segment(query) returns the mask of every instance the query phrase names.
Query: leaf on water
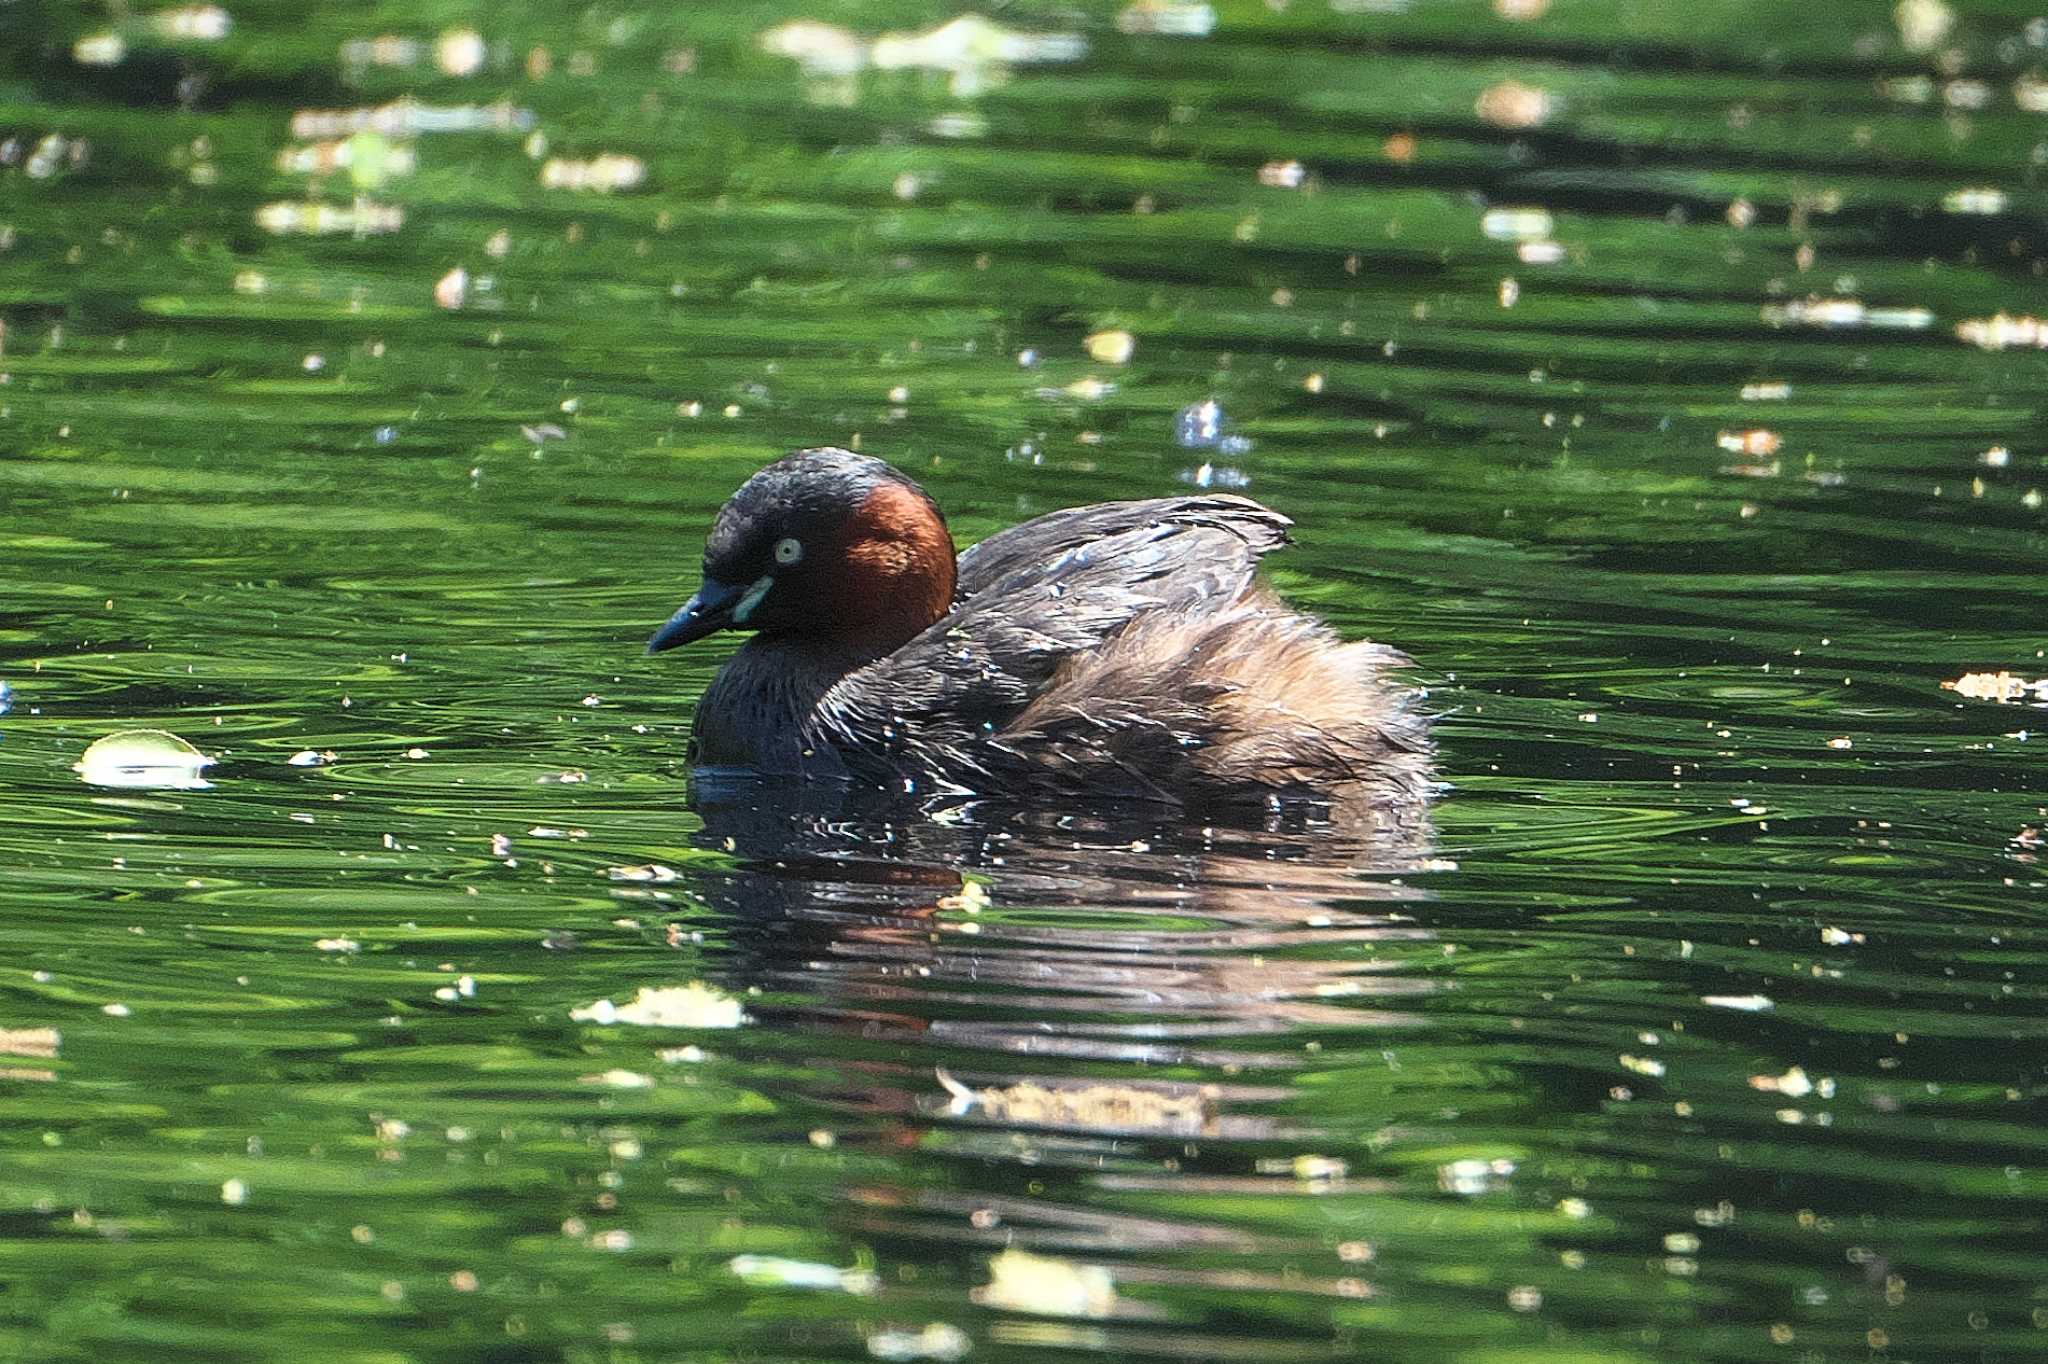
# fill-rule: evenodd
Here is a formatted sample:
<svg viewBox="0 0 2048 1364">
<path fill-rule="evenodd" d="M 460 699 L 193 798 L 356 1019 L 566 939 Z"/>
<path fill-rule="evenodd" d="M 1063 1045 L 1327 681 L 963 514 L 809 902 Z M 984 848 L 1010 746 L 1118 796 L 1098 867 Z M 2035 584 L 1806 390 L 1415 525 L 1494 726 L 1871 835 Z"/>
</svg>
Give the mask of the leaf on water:
<svg viewBox="0 0 2048 1364">
<path fill-rule="evenodd" d="M 571 1011 L 571 1019 L 607 1025 L 616 1023 L 679 1028 L 736 1028 L 748 1020 L 738 1000 L 698 981 L 676 987 L 642 987 L 632 1001 L 622 1007 L 605 998 Z"/>
<path fill-rule="evenodd" d="M 199 774 L 214 761 L 182 738 L 163 730 L 142 729 L 118 731 L 91 743 L 73 769 L 89 784 L 108 787 L 170 789 L 208 789 L 212 785 Z"/>
<path fill-rule="evenodd" d="M 56 1057 L 61 1041 L 59 1030 L 49 1027 L 31 1027 L 27 1028 L 0 1028 L 0 1054 L 47 1059 Z"/>
<path fill-rule="evenodd" d="M 1215 1087 L 1179 1094 L 1127 1085 L 1101 1084 L 1049 1087 L 1029 1080 L 1004 1088 L 971 1089 L 941 1069 L 935 1072 L 940 1085 L 952 1096 L 946 1110 L 957 1117 L 978 1109 L 993 1121 L 1017 1124 L 1159 1131 L 1185 1135 L 1206 1132 L 1214 1116 Z"/>
<path fill-rule="evenodd" d="M 764 1287 L 787 1287 L 837 1290 L 860 1295 L 872 1294 L 877 1290 L 878 1282 L 873 1271 L 862 1267 L 840 1268 L 831 1265 L 772 1256 L 741 1254 L 727 1262 L 730 1272 L 752 1285 Z"/>
<path fill-rule="evenodd" d="M 2006 703 L 2027 699 L 2048 700 L 2048 678 L 2030 681 L 2006 671 L 1994 673 L 1966 673 L 1957 680 L 1941 682 L 1941 687 L 1972 699 Z"/>
<path fill-rule="evenodd" d="M 989 1260 L 991 1282 L 971 1294 L 979 1305 L 1043 1315 L 1101 1318 L 1111 1315 L 1118 1299 L 1110 1273 L 1102 1266 L 1081 1264 L 1011 1248 Z"/>
</svg>

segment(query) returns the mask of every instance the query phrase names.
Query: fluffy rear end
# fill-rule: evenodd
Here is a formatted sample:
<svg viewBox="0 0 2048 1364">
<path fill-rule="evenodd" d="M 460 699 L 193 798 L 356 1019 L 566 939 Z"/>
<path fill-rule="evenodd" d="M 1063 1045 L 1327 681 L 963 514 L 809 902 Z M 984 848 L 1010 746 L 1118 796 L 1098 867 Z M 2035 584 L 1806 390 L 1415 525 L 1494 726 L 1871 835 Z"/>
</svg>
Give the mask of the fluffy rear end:
<svg viewBox="0 0 2048 1364">
<path fill-rule="evenodd" d="M 1041 695 L 997 737 L 1002 746 L 1063 786 L 1096 796 L 1138 796 L 1200 807 L 1243 805 L 1281 796 L 1306 796 L 1389 811 L 1426 806 L 1431 786 L 1431 751 L 1414 692 L 1386 675 L 1408 661 L 1395 650 L 1369 642 L 1343 643 L 1327 628 L 1258 590 L 1223 611 L 1145 612 L 1097 649 L 1069 656 Z"/>
</svg>

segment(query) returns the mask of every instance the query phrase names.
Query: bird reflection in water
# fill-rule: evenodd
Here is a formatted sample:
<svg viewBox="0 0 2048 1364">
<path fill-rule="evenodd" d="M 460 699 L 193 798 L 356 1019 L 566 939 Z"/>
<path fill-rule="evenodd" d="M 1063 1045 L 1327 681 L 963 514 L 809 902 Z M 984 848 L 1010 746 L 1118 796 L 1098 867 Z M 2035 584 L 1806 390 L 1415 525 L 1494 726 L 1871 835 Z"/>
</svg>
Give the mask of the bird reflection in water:
<svg viewBox="0 0 2048 1364">
<path fill-rule="evenodd" d="M 877 811 L 868 796 L 839 806 L 831 788 L 700 774 L 695 793 L 703 846 L 731 853 L 735 866 L 698 877 L 691 891 L 715 912 L 728 954 L 710 967 L 767 1028 L 818 1039 L 789 1096 L 879 1153 L 920 1153 L 914 1177 L 870 1178 L 841 1191 L 844 1231 L 874 1246 L 907 1237 L 930 1251 L 933 1240 L 1061 1255 L 1117 1254 L 1119 1278 L 1196 1283 L 1224 1270 L 1171 1268 L 1149 1250 L 1203 1248 L 1255 1257 L 1226 1273 L 1240 1288 L 1278 1238 L 1220 1223 L 1094 1207 L 1104 1191 L 1297 1192 L 1305 1180 L 1346 1180 L 1343 1161 L 1308 1167 L 1289 1154 L 1340 1139 L 1288 1113 L 1325 1037 L 1348 1049 L 1414 1021 L 1401 1007 L 1432 986 L 1405 968 L 1440 949 L 1414 913 L 1428 894 L 1409 882 L 1432 867 L 1426 810 L 1338 826 L 1322 810 L 1278 810 L 1264 827 L 1188 829 L 1089 812 L 1026 810 L 979 802 Z M 1292 1279 L 1293 1291 L 1363 1292 L 1326 1245 L 1330 1276 Z M 1028 1170 L 1041 1184 L 1025 1197 L 1004 1170 Z M 931 1175 L 964 1160 L 973 1173 L 942 1183 Z"/>
</svg>

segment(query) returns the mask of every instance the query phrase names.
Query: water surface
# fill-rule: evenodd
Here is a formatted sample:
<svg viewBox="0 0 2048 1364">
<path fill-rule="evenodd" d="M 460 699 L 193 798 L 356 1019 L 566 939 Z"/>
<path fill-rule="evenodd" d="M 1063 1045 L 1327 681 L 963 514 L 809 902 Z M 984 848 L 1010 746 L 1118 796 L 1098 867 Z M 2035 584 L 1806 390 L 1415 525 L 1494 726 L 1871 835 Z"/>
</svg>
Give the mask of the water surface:
<svg viewBox="0 0 2048 1364">
<path fill-rule="evenodd" d="M 13 4 L 0 17 L 0 722 L 0 1354 L 34 1360 L 1382 1359 L 1411 1361 L 2034 1360 L 2048 1350 L 2040 710 L 1942 689 L 1968 672 L 2047 673 L 2040 402 L 2047 28 L 2010 6 L 1294 3 L 998 6 L 978 31 L 929 6 L 137 8 Z M 689 797 L 681 743 L 721 644 L 646 660 L 640 643 L 690 590 L 707 517 L 749 471 L 794 445 L 856 442 L 921 478 L 967 542 L 1036 513 L 1089 500 L 1238 486 L 1298 520 L 1276 584 L 1342 629 L 1406 648 L 1437 712 L 1445 791 L 1427 844 L 961 807 L 916 811 Z M 190 790 L 88 786 L 72 768 L 94 739 L 167 729 L 217 760 Z M 712 1026 L 636 1027 L 592 1006 L 695 982 Z"/>
</svg>

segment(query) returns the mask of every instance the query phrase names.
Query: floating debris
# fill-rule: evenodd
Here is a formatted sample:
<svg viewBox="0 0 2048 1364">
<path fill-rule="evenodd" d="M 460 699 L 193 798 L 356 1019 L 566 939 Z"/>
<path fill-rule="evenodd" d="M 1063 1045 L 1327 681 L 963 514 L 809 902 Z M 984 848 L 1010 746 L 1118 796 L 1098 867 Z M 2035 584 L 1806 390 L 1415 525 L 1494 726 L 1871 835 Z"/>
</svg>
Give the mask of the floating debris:
<svg viewBox="0 0 2048 1364">
<path fill-rule="evenodd" d="M 381 106 L 331 110 L 307 109 L 294 112 L 290 126 L 293 137 L 303 140 L 349 136 L 367 130 L 394 137 L 453 132 L 530 132 L 536 124 L 533 111 L 504 102 L 485 105 L 431 106 L 406 98 Z"/>
<path fill-rule="evenodd" d="M 74 768 L 88 784 L 107 787 L 159 789 L 208 789 L 213 784 L 203 779 L 200 772 L 215 762 L 182 738 L 163 730 L 139 729 L 114 732 L 90 744 Z"/>
<path fill-rule="evenodd" d="M 14 694 L 10 686 L 5 681 L 0 681 L 0 717 L 10 712 L 13 706 Z"/>
<path fill-rule="evenodd" d="M 1809 1078 L 1801 1066 L 1793 1065 L 1784 1075 L 1753 1075 L 1748 1080 L 1750 1087 L 1761 1092 L 1777 1093 L 1796 1098 L 1817 1094 L 1824 1099 L 1834 1097 L 1837 1086 L 1832 1078 L 1823 1078 L 1817 1082 Z"/>
<path fill-rule="evenodd" d="M 974 1089 L 959 1082 L 941 1068 L 935 1077 L 951 1097 L 945 1111 L 959 1117 L 978 1110 L 993 1121 L 1016 1124 L 1158 1131 L 1195 1136 L 1207 1130 L 1214 1120 L 1217 1091 L 1214 1086 L 1179 1094 L 1127 1085 L 1046 1086 L 1030 1080 L 1002 1088 Z"/>
<path fill-rule="evenodd" d="M 606 193 L 639 187 L 647 179 L 647 165 L 641 158 L 629 155 L 607 153 L 585 160 L 551 158 L 542 165 L 539 178 L 543 188 Z"/>
<path fill-rule="evenodd" d="M 1488 88 L 1475 101 L 1475 114 L 1485 122 L 1506 129 L 1522 129 L 1540 126 L 1561 110 L 1563 102 L 1545 90 L 1510 79 Z"/>
<path fill-rule="evenodd" d="M 371 38 L 350 40 L 341 45 L 339 55 L 342 65 L 356 67 L 409 68 L 419 64 L 424 54 L 423 44 L 414 39 L 391 34 L 385 34 Z"/>
<path fill-rule="evenodd" d="M 810 20 L 798 20 L 779 25 L 762 33 L 757 41 L 764 52 L 796 61 L 805 75 L 816 77 L 843 77 L 855 74 L 867 65 L 868 45 L 854 32 L 837 25 Z"/>
<path fill-rule="evenodd" d="M 1188 37 L 1206 37 L 1215 30 L 1218 14 L 1209 3 L 1191 3 L 1187 0 L 1138 0 L 1119 12 L 1116 21 L 1117 29 L 1124 34 Z"/>
<path fill-rule="evenodd" d="M 1782 438 L 1775 431 L 1758 428 L 1738 431 L 1723 430 L 1717 434 L 1716 443 L 1723 450 L 1731 453 L 1749 456 L 1767 456 L 1777 453 L 1782 447 Z"/>
<path fill-rule="evenodd" d="M 1008 1249 L 989 1261 L 990 1283 L 971 1292 L 972 1301 L 983 1306 L 1042 1315 L 1097 1318 L 1108 1317 L 1115 1310 L 1117 1295 L 1109 1270 L 1099 1265 L 1080 1265 L 1057 1257 L 1042 1256 L 1018 1249 Z"/>
<path fill-rule="evenodd" d="M 962 1330 L 947 1323 L 931 1323 L 916 1332 L 906 1329 L 885 1329 L 868 1336 L 865 1343 L 871 1356 L 884 1361 L 907 1361 L 922 1360 L 957 1361 L 965 1358 L 972 1350 L 971 1338 Z"/>
<path fill-rule="evenodd" d="M 1505 1189 L 1517 1167 L 1513 1160 L 1505 1158 L 1464 1158 L 1450 1162 L 1438 1168 L 1438 1187 L 1445 1192 L 1466 1196 L 1474 1196 Z"/>
<path fill-rule="evenodd" d="M 607 998 L 570 1011 L 572 1020 L 608 1025 L 616 1023 L 677 1028 L 736 1028 L 748 1020 L 738 1000 L 702 983 L 694 982 L 678 987 L 642 987 L 631 1003 L 620 1007 Z"/>
<path fill-rule="evenodd" d="M 1964 320 L 1956 325 L 1955 334 L 1960 340 L 1987 351 L 2026 348 L 2048 348 L 2048 326 L 2042 319 L 2029 315 L 2011 315 L 2001 311 L 1989 318 Z"/>
<path fill-rule="evenodd" d="M 55 1059 L 61 1044 L 61 1034 L 57 1029 L 49 1027 L 30 1027 L 26 1028 L 0 1028 L 0 1054 L 17 1057 L 27 1057 L 39 1059 Z"/>
<path fill-rule="evenodd" d="M 364 131 L 347 138 L 325 139 L 306 144 L 289 146 L 279 152 L 276 163 L 280 172 L 318 176 L 346 172 L 357 189 L 375 189 L 392 179 L 414 173 L 418 163 L 415 149 L 411 143 L 395 143 L 374 131 Z"/>
<path fill-rule="evenodd" d="M 435 65 L 445 74 L 456 77 L 467 77 L 482 69 L 487 55 L 486 45 L 481 35 L 472 29 L 462 28 L 444 31 L 436 40 L 434 52 Z"/>
<path fill-rule="evenodd" d="M 322 952 L 337 953 L 355 953 L 360 951 L 360 943 L 356 940 L 344 937 L 315 939 L 314 945 L 315 949 Z"/>
<path fill-rule="evenodd" d="M 467 300 L 470 281 L 469 271 L 459 266 L 452 269 L 439 279 L 434 286 L 433 295 L 436 305 L 445 310 L 454 311 L 463 308 Z"/>
<path fill-rule="evenodd" d="M 338 755 L 331 750 L 317 751 L 308 749 L 297 752 L 286 760 L 288 764 L 297 767 L 321 766 L 336 760 Z"/>
<path fill-rule="evenodd" d="M 403 208 L 359 199 L 349 207 L 317 202 L 275 202 L 261 206 L 254 215 L 259 226 L 275 235 L 301 235 L 316 236 L 350 234 L 358 236 L 383 235 L 397 232 L 404 224 Z"/>
<path fill-rule="evenodd" d="M 1993 673 L 1966 673 L 1959 679 L 1941 682 L 1942 689 L 1952 691 L 1970 699 L 2007 703 L 2023 700 L 2048 701 L 2048 678 L 2030 681 L 2005 671 Z"/>
<path fill-rule="evenodd" d="M 922 69 L 949 75 L 949 91 L 959 98 L 974 95 L 1008 75 L 1009 69 L 1018 65 L 1077 61 L 1087 50 L 1086 38 L 1074 33 L 1029 33 L 1005 28 L 978 14 L 966 14 L 921 33 L 886 33 L 870 42 L 840 26 L 805 19 L 782 24 L 763 32 L 757 42 L 765 52 L 795 60 L 807 76 L 845 79 L 870 66 L 880 70 Z"/>
<path fill-rule="evenodd" d="M 151 15 L 149 22 L 152 28 L 162 36 L 177 41 L 218 41 L 226 37 L 233 28 L 232 18 L 224 8 L 209 4 L 191 4 Z"/>
<path fill-rule="evenodd" d="M 667 883 L 680 879 L 680 873 L 674 869 L 663 865 L 650 863 L 642 865 L 613 867 L 606 869 L 604 874 L 612 881 L 643 883 Z"/>
<path fill-rule="evenodd" d="M 1290 1175 L 1301 1181 L 1309 1183 L 1327 1183 L 1342 1179 L 1349 1174 L 1349 1163 L 1341 1159 L 1317 1155 L 1302 1155 L 1294 1157 L 1264 1158 L 1255 1161 L 1254 1167 L 1257 1173 Z"/>
<path fill-rule="evenodd" d="M 1122 365 L 1128 362 L 1135 353 L 1136 338 L 1129 332 L 1122 330 L 1106 330 L 1091 334 L 1084 338 L 1084 345 L 1090 356 L 1098 362 L 1107 364 Z"/>
<path fill-rule="evenodd" d="M 1900 0 L 1892 12 L 1902 45 L 1908 52 L 1925 53 L 1933 51 L 1947 39 L 1955 23 L 1955 11 L 1943 0 Z"/>
<path fill-rule="evenodd" d="M 117 32 L 107 31 L 81 37 L 74 43 L 72 54 L 74 61 L 82 65 L 97 66 L 114 66 L 122 62 L 127 54 L 127 43 Z"/>
<path fill-rule="evenodd" d="M 1481 222 L 1481 231 L 1490 239 L 1500 241 L 1532 241 L 1549 238 L 1554 230 L 1554 218 L 1548 210 L 1534 207 L 1502 207 L 1486 211 Z"/>
<path fill-rule="evenodd" d="M 1763 1012 L 1773 1010 L 1776 1004 L 1770 997 L 1759 994 L 1746 995 L 1707 995 L 1699 997 L 1702 1003 L 1712 1007 L 1748 1012 Z"/>
<path fill-rule="evenodd" d="M 1267 162 L 1260 167 L 1257 173 L 1258 182 L 1263 186 L 1286 189 L 1300 189 L 1307 180 L 1307 169 L 1297 160 Z"/>
<path fill-rule="evenodd" d="M 1916 330 L 1931 326 L 1934 320 L 1932 312 L 1923 308 L 1873 309 L 1854 299 L 1811 297 L 1762 308 L 1762 320 L 1772 326 L 1799 325 L 1828 328 L 1865 326 L 1869 327 Z"/>
<path fill-rule="evenodd" d="M 835 1290 L 857 1295 L 872 1295 L 880 1285 L 872 1269 L 861 1267 L 840 1268 L 826 1264 L 773 1256 L 743 1254 L 731 1258 L 727 1267 L 730 1272 L 753 1286 Z"/>
<path fill-rule="evenodd" d="M 2009 205 L 2009 196 L 2002 190 L 1985 186 L 1952 190 L 1941 199 L 1941 208 L 1950 214 L 1991 215 L 2003 213 Z"/>
<path fill-rule="evenodd" d="M 1790 399 L 1793 389 L 1789 382 L 1781 381 L 1766 381 L 1745 385 L 1740 391 L 1739 395 L 1742 401 L 1773 401 Z"/>
</svg>

